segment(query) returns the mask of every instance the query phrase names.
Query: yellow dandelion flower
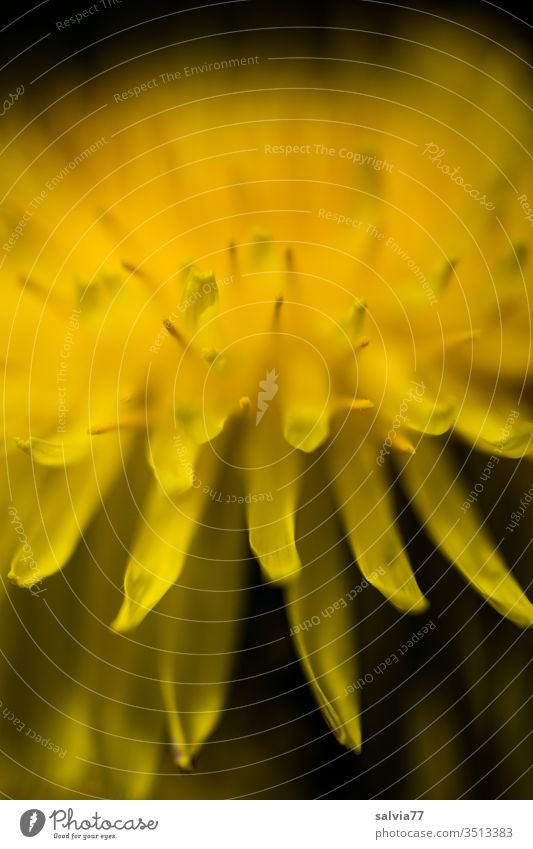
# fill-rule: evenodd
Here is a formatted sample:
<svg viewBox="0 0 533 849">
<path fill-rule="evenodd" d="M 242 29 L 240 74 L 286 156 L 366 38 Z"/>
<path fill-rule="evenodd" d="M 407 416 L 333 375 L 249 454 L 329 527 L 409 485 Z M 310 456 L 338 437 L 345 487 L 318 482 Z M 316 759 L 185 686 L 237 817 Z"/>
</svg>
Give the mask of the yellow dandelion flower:
<svg viewBox="0 0 533 849">
<path fill-rule="evenodd" d="M 102 722 L 124 762 L 123 794 L 143 796 L 165 739 L 170 739 L 175 763 L 186 771 L 214 732 L 226 702 L 246 616 L 246 594 L 254 557 L 265 579 L 283 588 L 290 629 L 301 663 L 327 723 L 344 747 L 360 750 L 360 668 L 355 630 L 358 596 L 370 584 L 403 615 L 427 612 L 433 591 L 422 592 L 400 524 L 396 493 L 402 491 L 430 540 L 488 604 L 520 627 L 532 625 L 533 607 L 491 535 L 475 488 L 466 483 L 454 444 L 484 454 L 489 478 L 503 457 L 517 460 L 532 454 L 533 414 L 525 390 L 530 374 L 531 213 L 527 194 L 533 172 L 525 141 L 531 122 L 514 64 L 495 53 L 472 56 L 470 42 L 445 56 L 435 35 L 431 47 L 396 53 L 392 65 L 374 60 L 371 74 L 340 39 L 336 57 L 270 60 L 260 45 L 243 58 L 175 52 L 53 92 L 39 116 L 11 109 L 2 183 L 2 323 L 4 462 L 3 562 L 11 582 L 39 596 L 47 580 L 79 555 L 69 571 L 83 570 L 87 607 L 108 593 L 101 616 L 79 639 L 116 672 L 119 696 Z M 81 756 L 57 773 L 65 791 L 87 773 L 95 724 L 88 693 L 99 686 L 89 663 L 82 696 L 70 681 L 61 693 L 61 710 L 78 716 L 72 744 Z M 143 675 L 160 681 L 159 701 L 142 704 Z M 122 528 L 106 512 L 120 485 Z M 51 721 L 50 740 L 56 738 L 60 716 Z"/>
</svg>

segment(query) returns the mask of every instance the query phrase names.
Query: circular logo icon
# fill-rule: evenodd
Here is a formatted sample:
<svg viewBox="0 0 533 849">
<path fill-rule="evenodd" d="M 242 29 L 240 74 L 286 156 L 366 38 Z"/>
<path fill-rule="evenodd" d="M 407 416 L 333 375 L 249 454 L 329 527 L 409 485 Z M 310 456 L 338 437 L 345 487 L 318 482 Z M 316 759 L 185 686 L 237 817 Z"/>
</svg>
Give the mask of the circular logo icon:
<svg viewBox="0 0 533 849">
<path fill-rule="evenodd" d="M 46 821 L 45 813 L 37 809 L 30 809 L 23 813 L 20 819 L 20 829 L 23 835 L 27 837 L 32 837 L 40 833 L 44 826 Z"/>
</svg>

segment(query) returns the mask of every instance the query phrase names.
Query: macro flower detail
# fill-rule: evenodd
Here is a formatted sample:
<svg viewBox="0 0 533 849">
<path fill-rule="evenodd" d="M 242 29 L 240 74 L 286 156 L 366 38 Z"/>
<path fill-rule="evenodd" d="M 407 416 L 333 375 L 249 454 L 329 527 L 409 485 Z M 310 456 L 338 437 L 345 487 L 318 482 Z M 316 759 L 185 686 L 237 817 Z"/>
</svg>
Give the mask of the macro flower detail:
<svg viewBox="0 0 533 849">
<path fill-rule="evenodd" d="M 149 95 L 112 101 L 108 90 L 126 93 L 139 83 L 130 69 L 80 95 L 75 88 L 54 109 L 54 143 L 47 144 L 47 117 L 37 118 L 21 144 L 9 146 L 12 165 L 4 174 L 2 358 L 4 370 L 4 576 L 19 587 L 42 593 L 53 574 L 84 568 L 90 598 L 91 570 L 107 575 L 106 539 L 121 547 L 122 597 L 97 639 L 111 658 L 126 653 L 131 677 L 113 711 L 126 728 L 131 705 L 142 706 L 142 686 L 135 682 L 135 641 L 155 651 L 148 668 L 160 683 L 160 702 L 144 715 L 134 709 L 131 736 L 146 742 L 140 774 L 154 770 L 158 741 L 168 741 L 177 766 L 189 771 L 221 719 L 239 653 L 255 559 L 265 582 L 281 587 L 295 649 L 325 720 L 342 745 L 359 752 L 363 740 L 357 682 L 362 674 L 356 632 L 359 584 L 370 585 L 402 615 L 428 614 L 439 583 L 424 593 L 400 520 L 408 508 L 423 533 L 485 601 L 520 628 L 533 624 L 533 606 L 505 558 L 465 477 L 461 452 L 486 454 L 495 469 L 503 457 L 517 461 L 533 453 L 533 413 L 524 388 L 530 376 L 530 226 L 513 189 L 527 186 L 533 173 L 530 159 L 517 141 L 526 123 L 516 95 L 507 125 L 497 120 L 506 80 L 471 68 L 456 69 L 452 90 L 437 81 L 438 103 L 427 105 L 429 86 L 415 54 L 398 58 L 404 72 L 391 76 L 385 97 L 377 80 L 347 63 L 296 63 L 291 86 L 263 62 L 246 68 L 246 83 L 217 94 L 215 79 L 192 79 L 186 97 L 168 84 L 154 86 Z M 119 488 L 125 527 L 117 530 L 107 518 L 107 502 Z M 25 125 L 21 107 L 8 113 L 13 139 Z M 101 538 L 98 554 L 86 542 L 86 532 L 97 521 Z M 154 65 L 144 76 L 157 80 L 165 68 Z M 124 754 L 125 769 L 136 770 L 133 755 Z M 140 776 L 134 795 L 147 789 Z"/>
</svg>

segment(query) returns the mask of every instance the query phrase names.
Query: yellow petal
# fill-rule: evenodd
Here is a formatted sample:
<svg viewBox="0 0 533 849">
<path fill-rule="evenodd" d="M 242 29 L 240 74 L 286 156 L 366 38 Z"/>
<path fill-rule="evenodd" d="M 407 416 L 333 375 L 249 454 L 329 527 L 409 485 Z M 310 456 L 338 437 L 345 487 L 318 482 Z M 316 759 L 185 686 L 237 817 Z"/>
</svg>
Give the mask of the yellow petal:
<svg viewBox="0 0 533 849">
<path fill-rule="evenodd" d="M 180 578 L 180 584 L 172 589 L 159 612 L 158 629 L 162 651 L 160 665 L 161 687 L 175 761 L 182 770 L 190 770 L 201 747 L 211 736 L 220 718 L 232 680 L 242 632 L 247 564 L 243 556 L 245 539 L 239 529 L 240 522 L 233 530 L 231 519 L 225 520 L 226 505 L 218 505 L 212 515 L 225 530 L 207 527 L 198 535 Z"/>
<path fill-rule="evenodd" d="M 59 469 L 48 469 L 44 475 L 34 475 L 32 497 L 32 511 L 26 516 L 21 515 L 23 527 L 24 540 L 12 560 L 9 578 L 20 586 L 30 587 L 62 568 L 72 555 L 86 527 L 114 482 L 120 470 L 124 455 L 128 453 L 131 442 L 122 438 L 120 448 L 116 435 L 111 435 L 102 438 L 94 447 L 92 461 Z M 31 468 L 26 471 L 31 476 Z"/>
<path fill-rule="evenodd" d="M 405 463 L 402 476 L 402 482 L 427 533 L 433 542 L 463 574 L 497 611 L 519 625 L 528 626 L 533 624 L 533 606 L 527 598 L 518 583 L 506 567 L 482 521 L 474 504 L 466 512 L 463 507 L 467 500 L 467 492 L 451 463 L 441 449 L 440 443 L 425 439 L 420 441 L 416 453 Z"/>
<path fill-rule="evenodd" d="M 391 496 L 391 483 L 384 470 L 376 461 L 376 453 L 364 441 L 356 448 L 358 442 L 355 431 L 348 424 L 334 442 L 330 454 L 335 481 L 334 488 L 354 556 L 365 578 L 400 610 L 413 613 L 425 611 L 429 604 L 419 589 L 397 526 L 397 521 Z"/>
<path fill-rule="evenodd" d="M 212 413 L 209 409 L 185 402 L 180 401 L 176 405 L 176 420 L 178 425 L 192 441 L 199 445 L 204 444 L 216 438 L 223 430 L 226 418 L 225 414 L 222 413 L 218 414 Z"/>
<path fill-rule="evenodd" d="M 158 424 L 147 445 L 149 463 L 161 488 L 170 496 L 177 496 L 189 489 L 194 484 L 194 465 L 198 451 L 197 445 L 178 429 L 173 427 L 170 415 L 167 420 Z"/>
<path fill-rule="evenodd" d="M 119 632 L 125 632 L 137 627 L 178 578 L 184 564 L 193 536 L 200 527 L 201 517 L 206 505 L 206 496 L 200 488 L 191 490 L 174 504 L 155 482 L 150 489 L 133 545 L 132 554 L 127 566 L 124 581 L 124 600 L 112 627 Z"/>
<path fill-rule="evenodd" d="M 302 554 L 302 567 L 297 579 L 289 584 L 285 590 L 291 630 L 303 668 L 326 720 L 341 744 L 359 751 L 361 746 L 361 735 L 359 715 L 357 646 L 355 636 L 357 581 L 357 573 L 346 558 L 343 546 L 339 541 L 339 527 L 334 515 L 334 505 L 324 489 L 319 486 L 311 491 L 306 479 L 305 494 L 307 503 L 298 513 L 298 544 Z"/>
<path fill-rule="evenodd" d="M 456 417 L 456 410 L 454 404 L 447 400 L 443 401 L 435 398 L 426 388 L 421 396 L 417 398 L 416 389 L 409 398 L 406 411 L 405 426 L 421 433 L 437 435 L 447 432 L 454 424 Z"/>
<path fill-rule="evenodd" d="M 100 674 L 100 680 L 94 682 L 94 692 L 80 694 L 91 706 L 93 727 L 99 730 L 88 758 L 92 769 L 96 763 L 105 765 L 114 794 L 119 798 L 146 798 L 150 796 L 162 756 L 163 718 L 157 709 L 157 702 L 152 698 L 154 686 L 149 678 L 150 670 L 145 658 L 148 650 L 123 637 L 107 633 L 107 640 L 99 652 L 99 661 L 93 672 Z M 101 683 L 102 673 L 108 677 L 112 669 L 113 685 Z M 113 645 L 113 639 L 118 640 L 122 639 L 130 644 L 120 649 Z M 142 665 L 139 656 L 141 651 L 144 656 Z"/>
<path fill-rule="evenodd" d="M 78 703 L 73 705 L 72 718 L 83 717 L 85 731 L 90 731 L 92 737 L 89 752 L 80 752 L 92 778 L 100 773 L 106 798 L 146 798 L 151 797 L 163 754 L 164 718 L 160 703 L 156 666 L 155 637 L 148 621 L 138 640 L 112 632 L 107 625 L 115 607 L 115 591 L 120 583 L 123 542 L 120 537 L 128 522 L 123 507 L 132 496 L 129 490 L 131 479 L 120 482 L 110 504 L 108 517 L 102 511 L 91 526 L 86 545 L 76 556 L 77 571 L 75 587 L 64 585 L 63 593 L 65 597 L 76 592 L 80 601 L 77 609 L 68 613 L 75 621 L 61 619 L 63 625 L 73 639 L 78 640 L 80 649 L 70 660 L 75 671 L 72 686 Z M 106 564 L 105 571 L 93 568 L 95 563 Z M 110 540 L 110 523 L 118 537 Z M 55 598 L 46 598 L 53 606 Z"/>
<path fill-rule="evenodd" d="M 513 408 L 511 403 L 502 403 L 488 407 L 490 400 L 477 397 L 473 392 L 469 390 L 457 420 L 456 430 L 478 449 L 500 456 L 504 456 L 512 458 L 520 458 L 533 452 L 533 422 L 525 418 L 524 414 Z"/>
<path fill-rule="evenodd" d="M 293 447 L 308 453 L 315 450 L 329 437 L 331 409 L 330 397 L 331 391 L 330 380 L 319 353 L 310 347 L 301 345 L 300 341 L 287 335 L 277 342 L 283 371 L 280 398 L 283 415 L 283 431 L 286 441 Z"/>
<path fill-rule="evenodd" d="M 285 415 L 284 437 L 291 446 L 307 453 L 313 452 L 328 438 L 330 429 L 328 411 L 321 409 L 303 409 L 299 407 L 288 410 Z"/>
<path fill-rule="evenodd" d="M 250 546 L 258 559 L 268 579 L 274 581 L 285 581 L 294 578 L 300 566 L 300 561 L 295 543 L 295 514 L 301 468 L 300 455 L 283 440 L 276 419 L 268 427 L 265 418 L 256 429 L 252 423 L 244 437 L 247 441 L 245 450 L 247 469 L 245 473 L 246 489 L 245 498 L 250 500 L 246 509 Z"/>
<path fill-rule="evenodd" d="M 198 470 L 195 474 L 193 486 L 190 490 L 174 501 L 155 483 L 150 487 L 143 516 L 140 520 L 130 559 L 127 565 L 124 582 L 124 601 L 112 627 L 119 632 L 127 631 L 139 625 L 148 613 L 161 599 L 178 578 L 182 569 L 193 538 L 198 530 L 202 531 L 202 517 L 208 506 L 218 494 L 214 485 L 218 472 L 218 458 L 209 447 L 199 459 Z"/>
</svg>

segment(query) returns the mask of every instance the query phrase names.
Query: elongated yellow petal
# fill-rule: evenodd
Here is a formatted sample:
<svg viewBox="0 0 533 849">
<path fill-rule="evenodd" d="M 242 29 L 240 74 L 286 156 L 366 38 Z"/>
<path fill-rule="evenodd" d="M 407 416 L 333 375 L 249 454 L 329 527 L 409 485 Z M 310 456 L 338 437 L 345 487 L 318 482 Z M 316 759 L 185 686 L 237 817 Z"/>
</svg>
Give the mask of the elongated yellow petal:
<svg viewBox="0 0 533 849">
<path fill-rule="evenodd" d="M 255 430 L 251 424 L 247 438 L 246 455 L 248 468 L 245 475 L 247 492 L 245 497 L 250 500 L 246 509 L 250 544 L 269 580 L 284 581 L 294 578 L 300 566 L 300 561 L 294 540 L 295 514 L 302 465 L 299 453 L 283 440 L 276 421 L 268 428 L 266 417 Z"/>
<path fill-rule="evenodd" d="M 65 624 L 70 636 L 78 638 L 83 649 L 75 660 L 75 693 L 79 704 L 74 706 L 74 718 L 79 714 L 85 718 L 87 729 L 92 735 L 90 752 L 82 753 L 91 775 L 95 773 L 97 763 L 103 767 L 106 795 L 121 798 L 146 798 L 151 796 L 163 753 L 164 717 L 160 702 L 156 668 L 155 635 L 149 619 L 137 639 L 114 633 L 107 625 L 114 611 L 116 594 L 110 591 L 110 582 L 118 588 L 122 568 L 122 540 L 109 540 L 109 524 L 110 518 L 118 535 L 124 520 L 123 507 L 131 496 L 128 489 L 131 484 L 130 480 L 120 482 L 110 504 L 110 516 L 100 514 L 91 527 L 85 548 L 78 554 L 80 597 L 87 600 L 88 609 L 81 607 L 70 615 L 76 620 Z M 94 569 L 94 562 L 107 565 L 106 572 Z M 72 593 L 72 587 L 66 586 L 63 594 Z"/>
<path fill-rule="evenodd" d="M 357 582 L 357 571 L 347 562 L 343 545 L 339 541 L 338 524 L 332 516 L 335 508 L 326 491 L 320 492 L 320 487 L 310 490 L 306 482 L 306 505 L 301 508 L 298 517 L 298 544 L 302 554 L 302 566 L 297 579 L 289 584 L 285 590 L 291 631 L 306 675 L 312 687 L 316 699 L 329 726 L 343 745 L 359 751 L 361 746 L 361 734 L 359 718 L 357 645 L 355 637 Z"/>
<path fill-rule="evenodd" d="M 201 445 L 213 440 L 221 433 L 224 427 L 226 419 L 225 414 L 214 414 L 208 409 L 185 402 L 180 402 L 176 406 L 176 420 L 179 426 L 193 442 Z"/>
<path fill-rule="evenodd" d="M 96 751 L 97 736 L 94 729 L 95 716 L 92 711 L 92 700 L 84 689 L 64 684 L 60 691 L 56 690 L 52 697 L 55 710 L 51 712 L 48 727 L 40 732 L 43 738 L 49 737 L 53 741 L 60 741 L 60 752 L 53 758 L 49 756 L 43 773 L 59 787 L 63 787 L 69 790 L 86 787 L 90 780 L 89 776 Z"/>
<path fill-rule="evenodd" d="M 175 503 L 154 483 L 150 489 L 143 513 L 143 518 L 135 539 L 131 556 L 127 566 L 124 581 L 124 601 L 112 626 L 117 631 L 124 632 L 136 627 L 177 580 L 182 569 L 194 534 L 201 529 L 201 519 L 207 503 L 207 496 L 202 491 L 202 487 L 194 488 Z"/>
<path fill-rule="evenodd" d="M 469 391 L 457 420 L 456 430 L 479 449 L 500 456 L 519 458 L 533 453 L 533 421 L 529 420 L 510 403 L 506 405 L 501 404 L 499 409 L 495 406 L 489 408 L 489 399 L 482 400 L 473 393 Z M 501 410 L 505 405 L 505 411 Z"/>
<path fill-rule="evenodd" d="M 288 410 L 285 416 L 284 435 L 288 443 L 293 447 L 308 453 L 317 449 L 329 437 L 329 411 L 319 408 L 305 410 L 299 407 Z"/>
<path fill-rule="evenodd" d="M 430 538 L 496 610 L 520 626 L 533 625 L 533 606 L 527 598 L 518 583 L 506 567 L 481 519 L 474 504 L 466 512 L 463 507 L 467 500 L 467 493 L 449 459 L 441 450 L 441 444 L 424 438 L 420 443 L 415 454 L 405 463 L 402 476 L 402 482 Z"/>
<path fill-rule="evenodd" d="M 355 430 L 349 424 L 335 441 L 330 452 L 336 496 L 353 553 L 364 576 L 372 584 L 401 611 L 421 612 L 427 608 L 428 604 L 418 586 L 398 529 L 391 498 L 391 483 L 383 468 L 376 461 L 376 455 L 366 442 L 358 446 Z"/>
<path fill-rule="evenodd" d="M 421 433 L 437 435 L 444 433 L 452 427 L 455 421 L 456 415 L 455 407 L 451 401 L 445 401 L 437 400 L 427 389 L 418 397 L 415 390 L 410 389 L 411 394 L 407 403 L 405 426 Z M 402 407 L 403 400 L 399 407 L 400 412 Z"/>
<path fill-rule="evenodd" d="M 406 428 L 421 433 L 437 435 L 448 431 L 454 424 L 456 417 L 456 408 L 453 398 L 442 389 L 436 390 L 434 381 L 430 382 L 426 377 L 415 376 L 395 354 L 390 351 L 388 357 L 382 350 L 372 351 L 372 370 L 368 375 L 362 371 L 360 391 L 364 397 L 375 398 L 375 381 L 384 385 L 384 393 L 380 408 L 384 434 L 394 434 L 400 428 Z"/>
<path fill-rule="evenodd" d="M 226 530 L 207 528 L 198 536 L 181 576 L 179 586 L 172 588 L 159 612 L 161 617 L 157 624 L 160 637 L 161 657 L 160 664 L 161 688 L 175 761 L 183 770 L 190 770 L 198 753 L 217 725 L 225 704 L 242 632 L 247 564 L 243 557 L 243 536 L 230 520 L 221 523 Z M 212 515 L 222 516 L 229 511 L 217 509 Z"/>
<path fill-rule="evenodd" d="M 284 335 L 279 343 L 283 375 L 281 379 L 282 387 L 280 400 L 283 411 L 283 427 L 284 437 L 291 446 L 307 453 L 314 451 L 328 438 L 330 430 L 331 404 L 331 389 L 329 377 L 317 352 L 313 348 L 301 345 L 298 340 Z"/>
<path fill-rule="evenodd" d="M 124 582 L 124 601 L 112 627 L 118 631 L 127 631 L 137 626 L 158 602 L 178 578 L 195 534 L 203 531 L 202 523 L 205 511 L 222 496 L 215 488 L 220 472 L 220 463 L 217 455 L 210 446 L 199 455 L 191 488 L 178 498 L 170 499 L 155 481 L 150 488 L 143 513 L 143 518 L 139 525 L 126 571 Z"/>
<path fill-rule="evenodd" d="M 27 516 L 21 516 L 23 526 L 24 540 L 12 559 L 9 577 L 20 586 L 30 587 L 63 567 L 74 551 L 86 527 L 120 472 L 122 460 L 116 435 L 105 436 L 95 447 L 91 461 L 59 469 L 49 469 L 44 475 L 35 475 L 32 510 Z M 123 440 L 122 451 L 126 457 L 131 443 Z M 27 474 L 31 475 L 31 468 L 28 464 Z"/>
<path fill-rule="evenodd" d="M 162 744 L 164 719 L 155 698 L 155 683 L 148 678 L 150 673 L 146 650 L 126 638 L 108 633 L 99 650 L 99 664 L 93 663 L 93 675 L 100 675 L 100 680 L 94 680 L 93 692 L 80 694 L 90 703 L 92 712 L 91 721 L 94 728 L 98 729 L 96 744 L 88 757 L 93 762 L 103 763 L 108 769 L 110 783 L 116 795 L 142 799 L 150 795 L 162 755 Z M 101 677 L 108 669 L 113 669 L 113 684 L 102 683 Z M 112 640 L 126 640 L 129 645 L 118 647 Z"/>
<path fill-rule="evenodd" d="M 173 428 L 171 416 L 164 422 L 159 424 L 147 444 L 148 460 L 157 480 L 164 492 L 171 497 L 179 495 L 191 487 L 195 481 L 194 465 L 198 452 L 198 446 L 181 431 Z"/>
</svg>

